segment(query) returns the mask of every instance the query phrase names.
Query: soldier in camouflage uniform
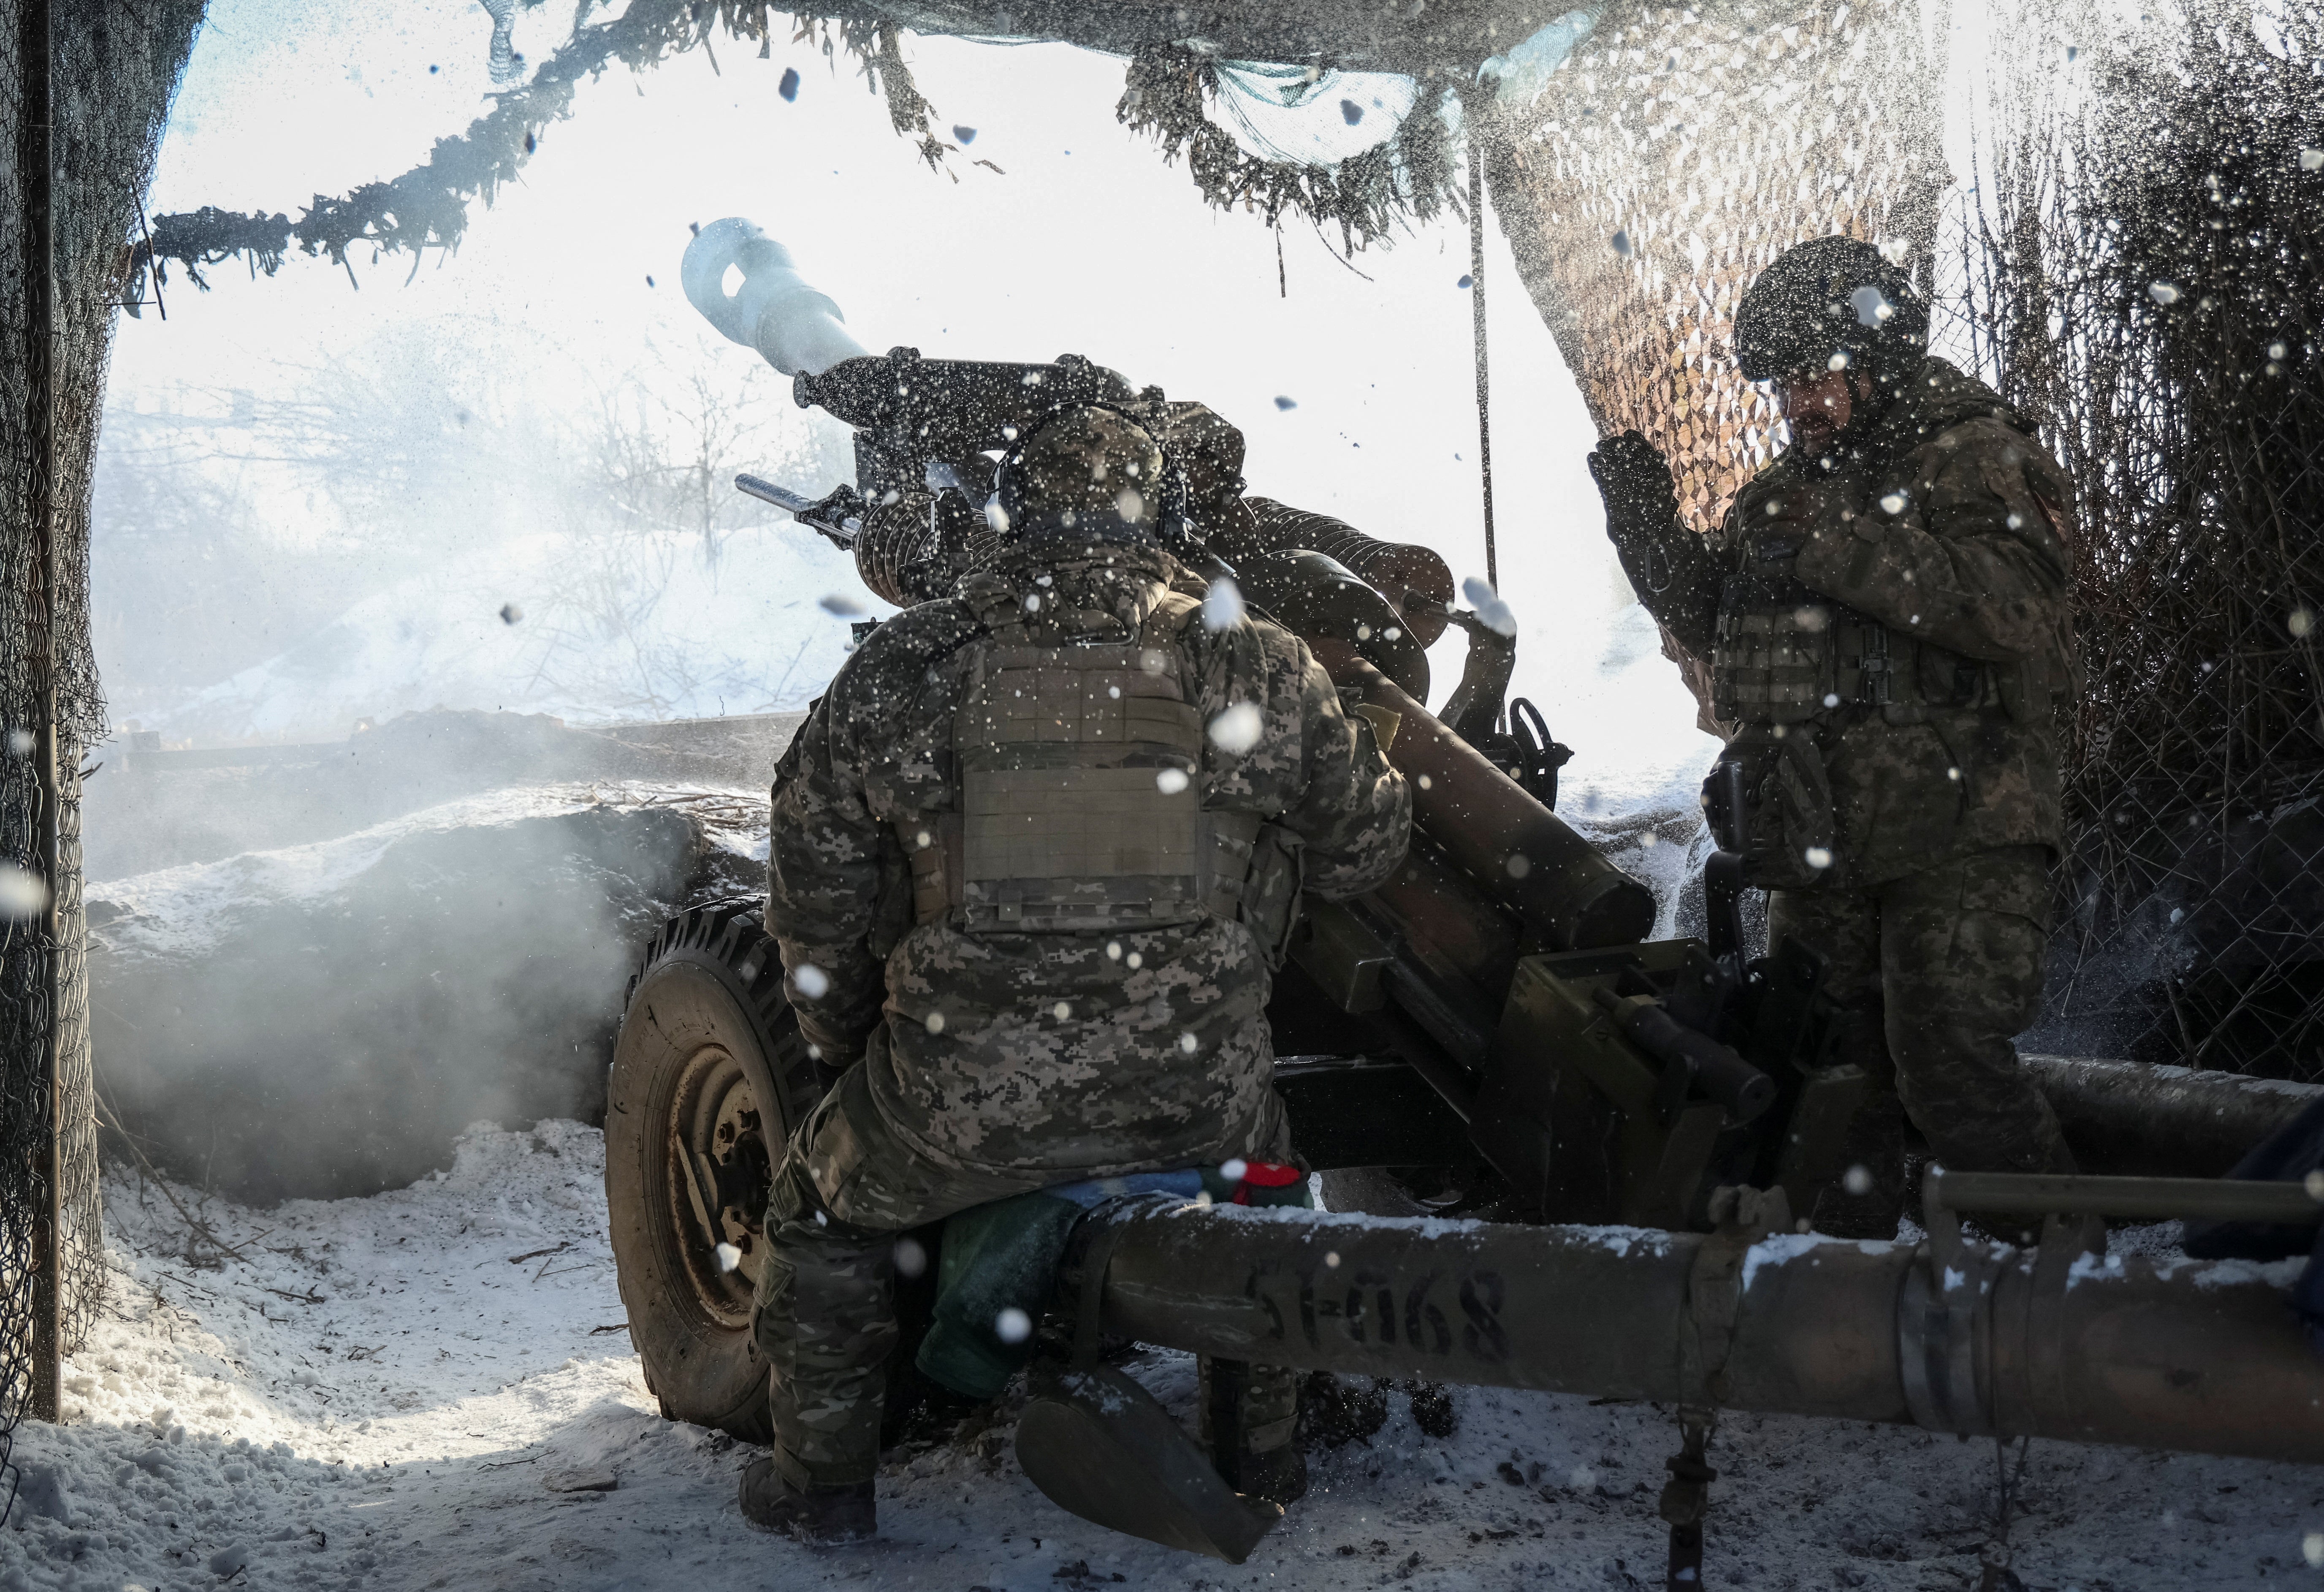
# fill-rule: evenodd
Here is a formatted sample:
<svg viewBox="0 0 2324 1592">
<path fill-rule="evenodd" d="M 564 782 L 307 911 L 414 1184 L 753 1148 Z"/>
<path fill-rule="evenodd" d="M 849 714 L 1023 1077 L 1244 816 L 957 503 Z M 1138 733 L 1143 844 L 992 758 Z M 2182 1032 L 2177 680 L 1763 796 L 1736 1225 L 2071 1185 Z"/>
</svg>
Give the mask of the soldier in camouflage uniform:
<svg viewBox="0 0 2324 1592">
<path fill-rule="evenodd" d="M 897 1342 L 890 1258 L 898 1232 L 1031 1189 L 1113 1174 L 1289 1156 L 1263 1009 L 1302 890 L 1329 900 L 1368 891 L 1395 869 L 1407 843 L 1410 795 L 1302 641 L 1255 616 L 1212 631 L 1196 599 L 1170 589 L 1177 568 L 1161 536 L 1173 506 L 1163 458 L 1147 432 L 1111 410 L 1066 409 L 1027 440 L 999 472 L 1004 547 L 943 597 L 885 622 L 848 661 L 785 756 L 774 788 L 769 912 L 803 1034 L 846 1074 L 796 1134 L 774 1180 L 754 1330 L 770 1365 L 775 1453 L 744 1473 L 742 1505 L 754 1522 L 816 1542 L 870 1535 L 884 1360 Z"/>
<path fill-rule="evenodd" d="M 1876 1087 L 1849 1130 L 1849 1157 L 1866 1170 L 1817 1203 L 1815 1222 L 1825 1230 L 1893 1237 L 1903 1195 L 1902 1137 L 1906 1114 L 1943 1164 L 1959 1169 L 2064 1171 L 2074 1166 L 2049 1105 L 2020 1066 L 2012 1040 L 2035 1015 L 2061 820 L 2057 708 L 2074 689 L 2067 581 L 2073 500 L 2067 478 L 2022 421 L 1990 389 L 1925 351 L 1927 311 L 1908 277 L 1868 244 L 1831 236 L 1793 248 L 1757 280 L 1736 313 L 1737 355 L 1748 379 L 1774 381 L 1793 443 L 1739 493 L 1719 535 L 1706 541 L 1680 525 L 1669 468 L 1637 431 L 1603 441 L 1591 457 L 1621 562 L 1642 599 L 1684 649 L 1712 662 L 1715 717 L 1739 726 L 1723 756 L 1746 765 L 1750 881 L 1771 888 L 1770 936 L 1793 935 L 1826 956 L 1842 1014 L 1838 1060 L 1863 1064 Z"/>
</svg>

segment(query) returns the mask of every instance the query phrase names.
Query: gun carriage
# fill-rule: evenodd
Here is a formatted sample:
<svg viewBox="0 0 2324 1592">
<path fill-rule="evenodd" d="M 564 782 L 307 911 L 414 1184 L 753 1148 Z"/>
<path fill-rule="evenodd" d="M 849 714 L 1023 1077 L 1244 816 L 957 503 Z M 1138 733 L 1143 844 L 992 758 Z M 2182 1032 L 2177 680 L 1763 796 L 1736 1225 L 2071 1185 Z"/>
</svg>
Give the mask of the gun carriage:
<svg viewBox="0 0 2324 1592">
<path fill-rule="evenodd" d="M 1108 1208 L 1084 1222 L 1059 1298 L 1088 1328 L 1246 1361 L 1732 1407 L 2309 1460 L 2324 1459 L 2324 1378 L 2271 1274 L 2181 1263 L 2090 1263 L 2094 1217 L 2199 1216 L 2313 1226 L 2320 1206 L 2300 1185 L 2214 1181 L 2311 1094 L 2213 1075 L 2083 1060 L 2035 1065 L 2089 1178 L 1930 1177 L 1924 1245 L 1834 1242 L 1798 1231 L 1819 1190 L 1842 1175 L 1840 1136 L 1867 1080 L 1828 1057 L 1821 958 L 1795 942 L 1746 955 L 1734 790 L 1713 789 L 1705 938 L 1650 940 L 1656 902 L 1554 811 L 1558 748 L 1527 703 L 1504 708 L 1514 642 L 1451 607 L 1452 577 L 1428 550 L 1378 542 L 1335 521 L 1265 502 L 1190 522 L 1176 551 L 1196 578 L 1233 578 L 1246 600 L 1305 638 L 1415 788 L 1415 833 L 1405 866 L 1367 897 L 1306 908 L 1268 1010 L 1296 1144 L 1339 1214 Z M 657 936 L 632 986 L 609 1092 L 607 1179 L 622 1290 L 648 1377 L 668 1415 L 762 1436 L 766 1383 L 748 1328 L 770 1165 L 832 1077 L 797 1037 L 757 901 L 689 911 Z M 1213 414 L 1072 355 L 1042 364 L 953 361 L 864 351 L 774 241 L 736 219 L 703 229 L 685 264 L 686 290 L 715 326 L 793 376 L 796 398 L 854 427 L 856 479 L 815 500 L 747 477 L 740 483 L 852 553 L 868 587 L 899 604 L 936 595 L 991 543 L 982 487 L 995 456 L 1059 403 L 1102 403 L 1147 423 L 1210 503 L 1233 496 L 1240 442 Z M 1471 636 L 1464 678 L 1441 717 L 1429 712 L 1426 651 L 1450 616 Z M 2038 1248 L 1984 1244 L 1962 1234 L 1961 1211 L 2049 1212 Z M 1479 1217 L 1448 1225 L 1381 1216 Z"/>
</svg>

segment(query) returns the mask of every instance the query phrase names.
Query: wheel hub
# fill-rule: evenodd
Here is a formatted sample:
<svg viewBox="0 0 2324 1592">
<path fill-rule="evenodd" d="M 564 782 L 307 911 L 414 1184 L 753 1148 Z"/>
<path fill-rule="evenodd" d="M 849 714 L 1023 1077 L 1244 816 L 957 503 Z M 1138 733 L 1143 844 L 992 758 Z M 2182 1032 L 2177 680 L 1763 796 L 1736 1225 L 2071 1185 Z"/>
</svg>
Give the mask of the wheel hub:
<svg viewBox="0 0 2324 1592">
<path fill-rule="evenodd" d="M 746 1325 L 766 1246 L 762 1227 L 773 1162 L 757 1100 L 741 1065 L 724 1047 L 711 1043 L 696 1051 L 684 1065 L 671 1115 L 669 1163 L 673 1196 L 669 1205 L 680 1254 L 700 1304 L 713 1318 L 732 1328 Z"/>
</svg>

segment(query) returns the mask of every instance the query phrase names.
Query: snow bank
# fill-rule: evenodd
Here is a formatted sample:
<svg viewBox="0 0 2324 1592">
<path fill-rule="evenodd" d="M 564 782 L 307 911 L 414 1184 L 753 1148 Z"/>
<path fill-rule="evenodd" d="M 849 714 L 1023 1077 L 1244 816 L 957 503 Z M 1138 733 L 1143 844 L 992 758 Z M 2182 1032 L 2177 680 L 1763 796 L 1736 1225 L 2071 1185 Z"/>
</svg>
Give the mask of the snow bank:
<svg viewBox="0 0 2324 1592">
<path fill-rule="evenodd" d="M 67 1363 L 68 1424 L 18 1430 L 23 1493 L 0 1537 L 0 1589 L 486 1587 L 521 1592 L 682 1587 L 696 1592 L 817 1586 L 1082 1592 L 1098 1585 L 1186 1589 L 1408 1587 L 1418 1592 L 1557 1592 L 1659 1585 L 1665 1530 L 1655 1505 L 1676 1436 L 1667 1411 L 1554 1396 L 1454 1389 L 1459 1433 L 1426 1438 L 1395 1398 L 1389 1424 L 1370 1441 L 1315 1453 L 1314 1490 L 1240 1571 L 1107 1534 L 1056 1512 L 1021 1476 L 995 1429 L 890 1451 L 881 1470 L 881 1542 L 820 1554 L 749 1531 L 734 1510 L 734 1479 L 749 1454 L 723 1437 L 660 1420 L 625 1340 L 602 1205 L 602 1140 L 576 1124 L 550 1122 L 528 1134 L 472 1129 L 447 1172 L 375 1198 L 252 1211 L 173 1190 L 234 1253 L 208 1268 L 187 1263 L 187 1229 L 159 1186 L 114 1172 L 106 1184 L 112 1293 L 86 1348 Z M 1909 1430 L 1774 1418 L 1729 1417 L 1714 1439 L 1707 1584 L 1744 1592 L 1855 1587 L 1899 1592 L 1971 1584 L 1991 1504 L 1992 1448 Z M 2043 1443 L 2034 1448 L 2013 1540 L 2018 1570 L 2037 1587 L 2186 1592 L 2302 1576 L 2301 1538 L 2324 1525 L 2310 1473 L 2293 1467 Z M 1153 1351 L 1130 1367 L 1184 1418 L 1192 1419 L 1194 1369 L 1185 1356 Z"/>
<path fill-rule="evenodd" d="M 868 609 L 881 606 L 862 589 L 849 557 L 803 529 L 787 525 L 749 527 L 727 534 L 715 564 L 704 557 L 698 538 L 667 531 L 619 539 L 537 534 L 493 541 L 358 602 L 288 652 L 204 689 L 143 721 L 145 728 L 205 742 L 343 737 L 356 721 L 438 707 L 547 713 L 575 721 L 714 717 L 773 711 L 804 705 L 835 673 L 849 643 L 848 619 L 822 607 L 821 598 L 837 593 Z"/>
</svg>

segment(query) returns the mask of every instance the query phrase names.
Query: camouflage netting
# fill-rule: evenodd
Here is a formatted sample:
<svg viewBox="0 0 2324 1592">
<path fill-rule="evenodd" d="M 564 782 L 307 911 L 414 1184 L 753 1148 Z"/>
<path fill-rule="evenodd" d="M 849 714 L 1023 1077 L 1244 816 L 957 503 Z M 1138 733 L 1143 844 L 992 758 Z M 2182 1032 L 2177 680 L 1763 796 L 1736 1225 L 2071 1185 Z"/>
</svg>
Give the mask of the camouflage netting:
<svg viewBox="0 0 2324 1592">
<path fill-rule="evenodd" d="M 58 898 L 61 934 L 52 941 L 39 918 L 0 918 L 0 1464 L 31 1391 L 34 1231 L 53 1194 L 45 1174 L 50 1134 L 61 1135 L 65 1347 L 76 1346 L 100 1304 L 103 1273 L 79 870 L 78 777 L 82 755 L 104 733 L 104 712 L 89 638 L 87 558 L 92 457 L 111 328 L 128 275 L 128 254 L 169 95 L 189 51 L 199 4 L 177 0 L 135 8 L 56 6 L 52 58 L 57 127 L 57 310 L 53 406 L 28 383 L 23 125 L 25 116 L 22 9 L 0 5 L 0 201 L 11 221 L 0 239 L 0 862 L 37 874 L 42 866 L 40 781 L 28 748 L 47 711 L 44 661 L 52 667 L 64 802 Z M 39 532 L 31 511 L 51 458 L 55 588 L 53 610 L 40 581 Z M 63 1088 L 53 1106 L 47 1089 L 48 1048 L 60 1050 Z M 53 426 L 53 455 L 36 445 L 43 407 Z M 0 1505 L 13 1497 L 13 1475 L 0 1480 Z"/>
<path fill-rule="evenodd" d="M 1795 242 L 1839 232 L 1884 244 L 1925 283 L 1942 173 L 1941 118 L 1927 87 L 1943 75 L 1942 57 L 1923 44 L 1918 0 L 1863 0 L 1803 7 L 1655 5 L 1611 8 L 1530 105 L 1506 106 L 1494 144 L 1492 193 L 1529 291 L 1551 328 L 1601 432 L 1638 429 L 1671 458 L 1684 517 L 1700 532 L 1716 527 L 1738 485 L 1768 460 L 1773 444 L 1771 401 L 1736 374 L 1730 352 L 1731 315 L 1760 269 Z"/>
<path fill-rule="evenodd" d="M 1342 249 L 1350 253 L 1388 236 L 1399 227 L 1429 221 L 1445 208 L 1462 209 L 1452 122 L 1459 120 L 1458 104 L 1449 86 L 1433 79 L 1415 88 L 1415 98 L 1387 135 L 1347 157 L 1330 162 L 1297 158 L 1292 152 L 1261 143 L 1262 153 L 1246 150 L 1225 124 L 1235 113 L 1233 71 L 1250 72 L 1251 63 L 1225 63 L 1183 44 L 1153 45 L 1132 57 L 1116 116 L 1125 125 L 1155 136 L 1171 162 L 1184 157 L 1189 173 L 1210 204 L 1222 209 L 1245 208 L 1277 227 L 1286 212 L 1337 229 Z M 1361 125 L 1366 107 L 1330 92 L 1334 74 L 1316 67 L 1288 79 L 1285 104 L 1312 105 L 1332 122 L 1344 118 L 1341 105 L 1355 109 L 1349 125 Z M 1245 137 L 1260 142 L 1246 121 Z"/>
<path fill-rule="evenodd" d="M 238 214 L 210 207 L 153 218 L 151 239 L 135 245 L 133 264 L 154 263 L 164 283 L 168 262 L 177 261 L 198 287 L 203 267 L 239 257 L 253 271 L 273 274 L 290 248 L 331 259 L 355 275 L 348 250 L 367 244 L 374 260 L 399 250 L 410 253 L 415 273 L 426 247 L 455 250 L 465 235 L 472 203 L 490 205 L 502 184 L 515 180 L 549 125 L 569 116 L 577 87 L 618 65 L 638 73 L 698 47 L 715 55 L 714 37 L 722 34 L 768 53 L 775 27 L 793 25 L 796 38 L 819 43 L 827 59 L 843 51 L 856 61 L 872 88 L 884 96 L 894 128 L 915 141 L 933 168 L 957 148 L 936 135 L 934 109 L 918 92 L 902 56 L 898 25 L 875 19 L 827 22 L 804 14 L 794 23 L 761 0 L 636 0 L 615 19 L 592 23 L 583 4 L 571 35 L 521 86 L 493 97 L 495 107 L 460 134 L 438 140 L 426 162 L 394 179 L 364 183 L 337 198 L 318 194 L 295 223 L 286 214 Z M 128 282 L 133 312 L 143 299 L 143 282 Z"/>
</svg>

